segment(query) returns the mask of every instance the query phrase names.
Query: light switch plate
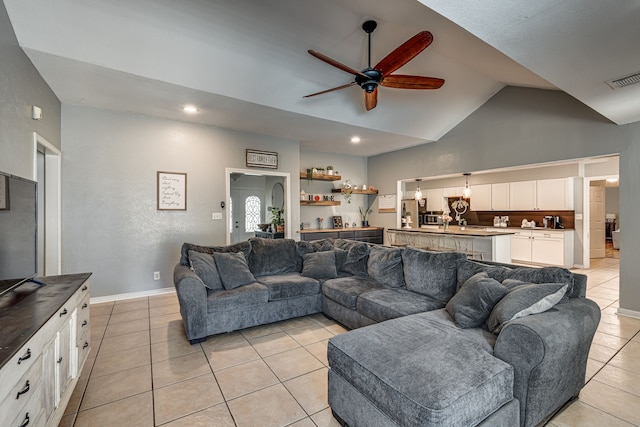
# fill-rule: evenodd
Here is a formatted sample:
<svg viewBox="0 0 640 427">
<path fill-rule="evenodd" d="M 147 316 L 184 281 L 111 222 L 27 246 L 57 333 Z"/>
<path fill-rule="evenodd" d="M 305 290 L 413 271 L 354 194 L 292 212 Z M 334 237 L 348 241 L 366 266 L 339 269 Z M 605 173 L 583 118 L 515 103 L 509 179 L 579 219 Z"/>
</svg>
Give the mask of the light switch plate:
<svg viewBox="0 0 640 427">
<path fill-rule="evenodd" d="M 214 212 L 213 214 L 212 212 L 212 219 L 215 220 L 222 220 L 223 218 L 222 213 L 218 212 Z"/>
</svg>

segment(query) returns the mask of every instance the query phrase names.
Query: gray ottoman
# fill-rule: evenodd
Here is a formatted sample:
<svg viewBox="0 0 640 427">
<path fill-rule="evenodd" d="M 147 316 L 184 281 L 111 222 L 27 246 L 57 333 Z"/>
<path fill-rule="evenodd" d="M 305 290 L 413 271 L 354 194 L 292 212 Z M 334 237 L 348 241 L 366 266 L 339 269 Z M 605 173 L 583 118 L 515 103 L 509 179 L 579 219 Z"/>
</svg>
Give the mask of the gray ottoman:
<svg viewBox="0 0 640 427">
<path fill-rule="evenodd" d="M 355 330 L 332 338 L 329 343 L 328 356 L 330 366 L 329 379 L 329 402 L 335 414 L 352 427 L 377 425 L 422 426 L 476 426 L 489 419 L 492 425 L 519 425 L 519 403 L 513 397 L 513 369 L 510 365 L 494 357 L 492 353 L 495 336 L 480 329 L 458 329 L 444 309 L 431 312 L 416 314 Z"/>
</svg>

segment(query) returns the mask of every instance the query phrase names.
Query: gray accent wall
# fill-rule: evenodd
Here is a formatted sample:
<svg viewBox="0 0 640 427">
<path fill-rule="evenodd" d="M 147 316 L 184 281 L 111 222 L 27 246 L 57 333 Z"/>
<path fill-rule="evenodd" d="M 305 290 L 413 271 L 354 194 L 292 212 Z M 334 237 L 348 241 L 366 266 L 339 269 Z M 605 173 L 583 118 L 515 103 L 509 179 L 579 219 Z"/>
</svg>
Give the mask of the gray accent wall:
<svg viewBox="0 0 640 427">
<path fill-rule="evenodd" d="M 178 262 L 181 245 L 186 241 L 204 245 L 223 245 L 226 241 L 226 224 L 224 220 L 211 220 L 211 212 L 221 212 L 220 202 L 225 200 L 225 168 L 245 168 L 245 148 L 279 152 L 279 171 L 291 173 L 291 191 L 296 196 L 299 192 L 299 143 L 267 136 L 91 108 L 63 105 L 62 134 L 64 142 L 63 171 L 63 243 L 63 273 L 92 271 L 92 296 L 96 297 L 173 287 L 172 274 L 174 265 Z M 156 171 L 187 172 L 187 211 L 158 211 L 156 203 Z M 299 224 L 299 206 L 293 203 L 292 224 Z M 161 281 L 153 281 L 153 271 L 161 272 Z"/>
<path fill-rule="evenodd" d="M 33 132 L 37 132 L 57 148 L 61 148 L 60 129 L 60 102 L 19 46 L 3 2 L 0 2 L 0 171 L 31 179 L 34 173 Z M 34 104 L 43 109 L 43 118 L 37 121 L 31 119 L 31 109 Z"/>
<path fill-rule="evenodd" d="M 620 215 L 622 219 L 635 217 L 640 210 L 640 199 L 637 184 L 640 180 L 640 124 L 617 126 L 563 92 L 513 87 L 506 87 L 437 142 L 372 157 L 368 161 L 369 180 L 378 183 L 382 193 L 395 193 L 397 180 L 479 171 L 620 153 Z M 627 221 L 622 224 L 621 251 L 620 304 L 622 308 L 640 313 L 640 267 L 634 259 L 640 251 L 640 224 Z M 372 222 L 388 227 L 395 226 L 395 214 L 378 214 L 374 212 Z"/>
</svg>

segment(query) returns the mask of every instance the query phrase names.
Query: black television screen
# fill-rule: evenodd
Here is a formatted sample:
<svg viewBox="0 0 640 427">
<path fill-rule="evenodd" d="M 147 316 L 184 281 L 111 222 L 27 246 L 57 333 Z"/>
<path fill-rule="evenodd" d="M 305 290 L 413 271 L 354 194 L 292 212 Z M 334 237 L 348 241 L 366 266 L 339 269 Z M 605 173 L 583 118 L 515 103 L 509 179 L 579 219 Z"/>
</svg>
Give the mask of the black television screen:
<svg viewBox="0 0 640 427">
<path fill-rule="evenodd" d="M 37 273 L 37 186 L 36 182 L 6 174 L 0 172 L 0 295 L 5 293 L 19 285 L 26 280 L 34 277 Z"/>
</svg>

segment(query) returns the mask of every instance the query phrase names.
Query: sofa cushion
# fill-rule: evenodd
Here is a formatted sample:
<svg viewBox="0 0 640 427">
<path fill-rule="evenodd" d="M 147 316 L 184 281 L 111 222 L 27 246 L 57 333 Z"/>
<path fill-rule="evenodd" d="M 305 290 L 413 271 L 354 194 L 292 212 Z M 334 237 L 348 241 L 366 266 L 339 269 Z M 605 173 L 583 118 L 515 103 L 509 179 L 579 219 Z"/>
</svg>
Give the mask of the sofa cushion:
<svg viewBox="0 0 640 427">
<path fill-rule="evenodd" d="M 264 304 L 268 302 L 268 297 L 269 293 L 266 287 L 258 283 L 253 283 L 248 285 L 239 287 L 231 290 L 222 290 L 209 293 L 207 297 L 207 308 L 208 312 L 224 311 L 229 310 L 234 311 L 240 308 L 254 306 Z"/>
<path fill-rule="evenodd" d="M 359 276 L 367 276 L 367 263 L 369 252 L 369 246 L 367 243 L 350 240 L 340 239 L 335 239 L 333 243 L 334 246 L 347 251 L 346 259 L 341 269 L 343 271 Z"/>
<path fill-rule="evenodd" d="M 358 296 L 367 291 L 378 289 L 384 289 L 384 287 L 372 278 L 359 276 L 349 276 L 326 280 L 322 286 L 322 292 L 324 296 L 336 302 L 349 309 L 355 310 Z"/>
<path fill-rule="evenodd" d="M 303 255 L 303 263 L 302 276 L 320 279 L 337 278 L 336 259 L 335 253 L 332 249 L 328 251 L 316 252 Z"/>
<path fill-rule="evenodd" d="M 513 399 L 514 374 L 512 366 L 492 356 L 490 345 L 484 342 L 484 336 L 492 334 L 477 329 L 465 330 L 456 328 L 441 310 L 433 312 L 410 315 L 352 331 L 331 338 L 328 347 L 328 358 L 331 371 L 343 378 L 399 425 L 403 426 L 416 425 L 459 426 L 476 425 L 503 405 Z"/>
<path fill-rule="evenodd" d="M 501 283 L 512 269 L 504 266 L 490 265 L 470 260 L 464 259 L 458 262 L 457 271 L 457 290 L 459 290 L 466 281 L 471 277 L 480 272 L 487 272 L 489 278 L 490 277 Z"/>
<path fill-rule="evenodd" d="M 511 279 L 507 279 L 503 284 L 509 291 L 495 306 L 486 322 L 487 328 L 494 333 L 498 334 L 504 325 L 508 322 L 515 319 L 533 314 L 541 313 L 548 310 L 558 303 L 564 296 L 569 285 L 565 283 L 525 284 L 519 281 L 516 283 L 509 283 Z"/>
<path fill-rule="evenodd" d="M 296 251 L 298 256 L 297 258 L 296 269 L 297 273 L 302 271 L 302 257 L 306 254 L 316 252 L 316 248 L 312 244 L 312 242 L 306 241 L 296 241 L 295 243 L 296 247 Z"/>
<path fill-rule="evenodd" d="M 201 279 L 205 287 L 214 291 L 224 289 L 214 260 L 212 255 L 191 250 L 188 252 L 190 265 L 192 269 Z"/>
<path fill-rule="evenodd" d="M 249 256 L 251 249 L 251 245 L 249 241 L 244 241 L 232 245 L 222 246 L 202 246 L 189 243 L 183 243 L 181 250 L 181 255 L 180 264 L 186 266 L 190 266 L 189 261 L 188 252 L 191 250 L 208 254 L 219 253 L 230 253 L 243 252 L 245 256 Z"/>
<path fill-rule="evenodd" d="M 378 322 L 407 315 L 429 311 L 444 308 L 444 303 L 432 299 L 426 296 L 405 289 L 396 288 L 392 289 L 384 289 L 368 291 L 359 296 L 356 304 L 358 312 Z"/>
<path fill-rule="evenodd" d="M 381 246 L 374 246 L 370 248 L 368 260 L 368 275 L 384 286 L 394 288 L 400 288 L 405 286 L 402 259 L 402 248 L 392 248 Z"/>
<path fill-rule="evenodd" d="M 461 288 L 451 299 L 446 305 L 446 309 L 453 318 L 456 325 L 462 328 L 473 328 L 481 326 L 488 318 L 493 308 L 508 291 L 501 283 L 487 276 L 487 272 L 480 272 L 468 279 Z"/>
<path fill-rule="evenodd" d="M 320 285 L 318 281 L 312 278 L 304 277 L 298 273 L 287 273 L 283 274 L 270 276 L 261 276 L 257 278 L 258 283 L 263 284 L 268 290 L 269 294 L 268 301 L 273 301 L 317 294 L 320 293 Z"/>
<path fill-rule="evenodd" d="M 567 295 L 572 295 L 573 291 L 574 277 L 573 273 L 565 268 L 557 267 L 531 268 L 529 267 L 519 267 L 510 270 L 505 276 L 504 279 L 514 279 L 530 283 L 568 283 Z"/>
<path fill-rule="evenodd" d="M 213 256 L 224 288 L 228 290 L 253 283 L 255 282 L 255 278 L 249 269 L 244 254 L 240 252 L 238 253 L 214 253 Z"/>
<path fill-rule="evenodd" d="M 254 276 L 272 275 L 284 273 L 296 272 L 298 254 L 295 241 L 291 239 L 274 239 L 252 238 L 248 240 L 251 244 L 251 251 L 247 259 L 249 267 Z"/>
<path fill-rule="evenodd" d="M 402 257 L 404 273 L 404 277 L 407 289 L 427 296 L 435 300 L 445 303 L 453 296 L 456 291 L 458 261 L 465 258 L 464 254 L 453 252 L 433 252 L 407 247 L 402 253 Z"/>
</svg>

